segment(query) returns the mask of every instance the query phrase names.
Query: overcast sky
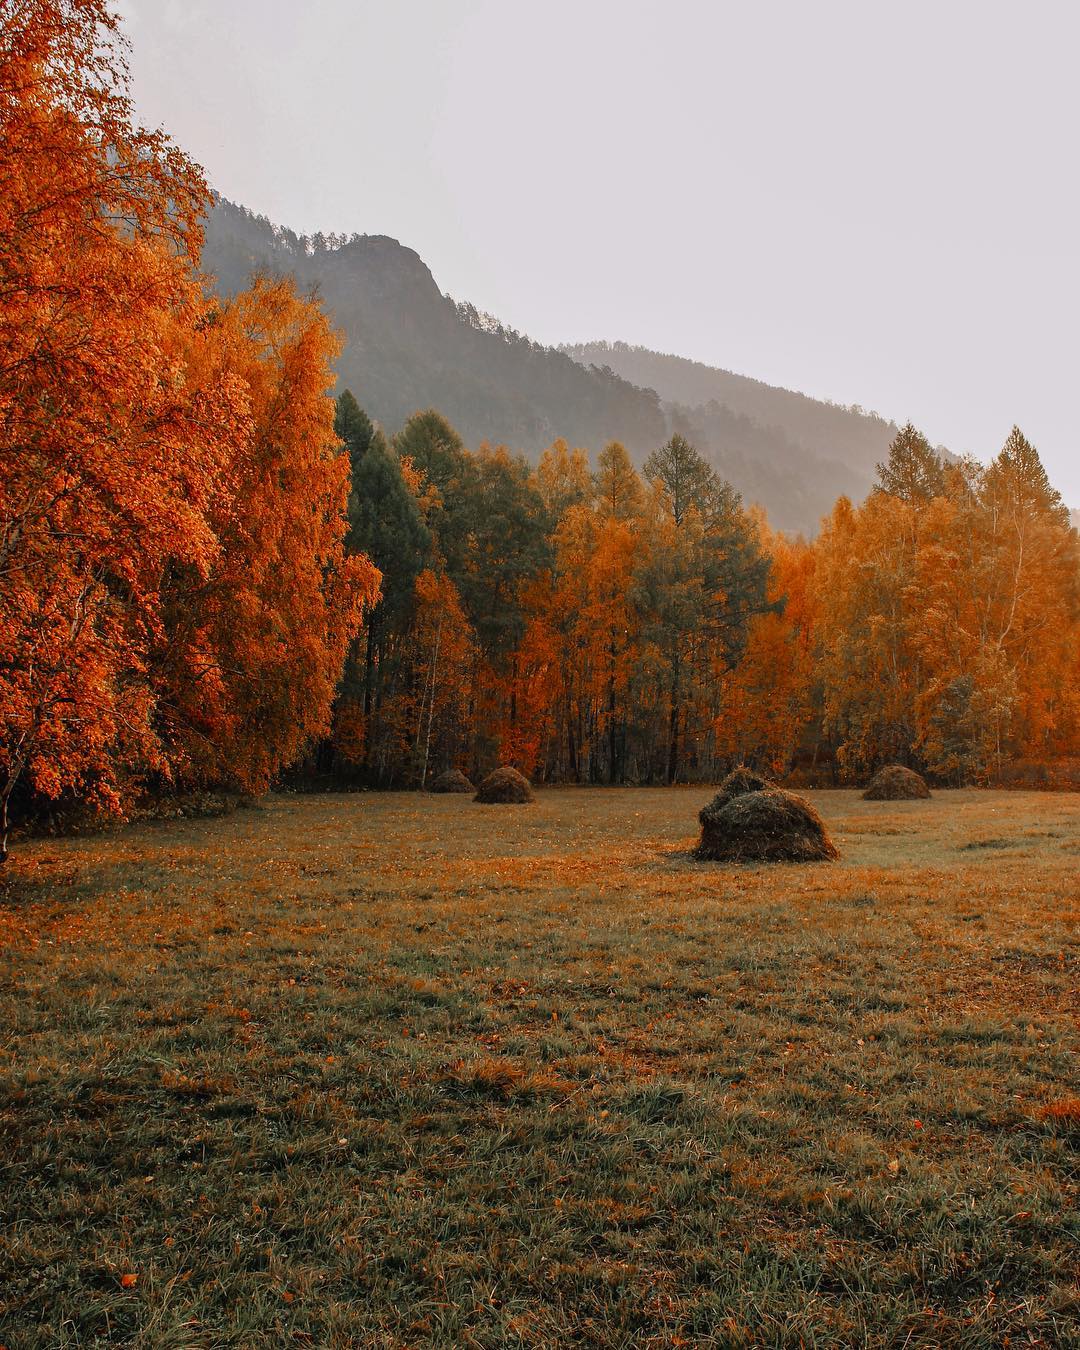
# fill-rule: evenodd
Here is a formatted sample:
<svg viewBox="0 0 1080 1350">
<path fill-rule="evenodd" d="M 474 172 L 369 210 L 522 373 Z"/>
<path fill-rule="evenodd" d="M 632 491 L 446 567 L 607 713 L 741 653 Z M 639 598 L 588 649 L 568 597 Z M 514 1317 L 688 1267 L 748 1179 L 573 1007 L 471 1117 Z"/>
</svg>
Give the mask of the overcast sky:
<svg viewBox="0 0 1080 1350">
<path fill-rule="evenodd" d="M 138 113 L 147 124 L 163 124 L 204 167 L 220 193 L 295 229 L 390 234 L 421 253 L 441 288 L 545 342 L 622 338 L 919 424 L 935 442 L 986 458 L 1018 422 L 1070 503 L 1080 506 L 1080 177 L 1078 171 L 1080 4 L 942 0 L 929 3 L 623 0 L 124 0 Z"/>
</svg>

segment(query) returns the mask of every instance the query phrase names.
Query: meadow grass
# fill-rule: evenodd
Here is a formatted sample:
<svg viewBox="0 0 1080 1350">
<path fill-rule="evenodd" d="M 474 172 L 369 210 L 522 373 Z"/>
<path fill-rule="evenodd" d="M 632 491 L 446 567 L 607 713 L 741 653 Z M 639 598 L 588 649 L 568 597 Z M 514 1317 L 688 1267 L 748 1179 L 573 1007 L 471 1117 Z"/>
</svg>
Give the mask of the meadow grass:
<svg viewBox="0 0 1080 1350">
<path fill-rule="evenodd" d="M 0 1342 L 4 1347 L 519 1346 L 988 1346 L 1078 1343 L 1080 1089 L 1077 1078 L 1080 863 L 1080 796 L 944 791 L 925 803 L 865 803 L 853 792 L 810 793 L 839 844 L 841 861 L 807 866 L 731 867 L 691 860 L 701 790 L 542 790 L 532 806 L 478 806 L 466 798 L 389 794 L 276 797 L 227 819 L 145 825 L 91 838 L 22 844 L 0 878 Z"/>
</svg>

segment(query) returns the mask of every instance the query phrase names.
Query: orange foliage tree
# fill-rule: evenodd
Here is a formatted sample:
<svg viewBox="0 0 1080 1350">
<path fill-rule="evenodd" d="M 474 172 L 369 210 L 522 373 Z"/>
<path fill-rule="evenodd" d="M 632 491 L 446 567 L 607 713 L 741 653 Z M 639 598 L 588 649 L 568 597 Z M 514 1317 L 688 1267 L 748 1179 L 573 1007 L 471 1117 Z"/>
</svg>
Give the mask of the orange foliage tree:
<svg viewBox="0 0 1080 1350">
<path fill-rule="evenodd" d="M 282 292 L 256 291 L 221 314 L 193 275 L 208 192 L 202 174 L 162 133 L 140 130 L 133 122 L 118 22 L 102 0 L 28 0 L 6 8 L 0 36 L 0 598 L 0 856 L 5 856 L 13 794 L 32 790 L 47 799 L 76 792 L 113 808 L 148 771 L 169 778 L 176 764 L 257 784 L 326 716 L 335 665 L 358 600 L 373 592 L 375 573 L 340 566 L 342 472 L 327 425 L 328 341 L 323 320 Z M 189 735 L 204 697 L 218 715 L 213 754 Z M 187 596 L 206 600 L 197 617 L 179 615 Z M 299 590 L 272 594 L 274 569 Z"/>
<path fill-rule="evenodd" d="M 882 762 L 911 759 L 915 742 L 914 699 L 921 678 L 909 639 L 911 588 L 916 574 L 917 554 L 913 533 L 914 505 L 880 492 L 858 509 L 842 497 L 825 524 L 817 549 L 820 604 L 818 663 L 823 689 L 824 730 L 836 743 L 841 764 L 849 773 L 863 772 Z"/>
<path fill-rule="evenodd" d="M 214 321 L 194 336 L 200 366 L 242 381 L 250 403 L 250 433 L 235 447 L 226 471 L 230 491 L 219 498 L 210 516 L 220 547 L 205 576 L 174 567 L 165 588 L 167 623 L 164 643 L 155 656 L 162 722 L 183 777 L 194 782 L 226 782 L 258 792 L 312 740 L 329 732 L 331 705 L 350 642 L 359 628 L 363 611 L 378 599 L 381 576 L 365 554 L 346 556 L 344 546 L 346 508 L 350 487 L 348 458 L 334 430 L 334 402 L 327 396 L 338 343 L 319 307 L 297 295 L 290 281 L 260 279 L 215 314 Z"/>
<path fill-rule="evenodd" d="M 985 468 L 973 462 L 933 467 L 925 441 L 907 427 L 898 436 L 879 488 L 860 509 L 839 502 L 817 546 L 820 607 L 817 656 L 825 733 L 834 738 L 841 763 L 853 774 L 892 759 L 916 762 L 942 778 L 962 782 L 998 775 L 1007 759 L 1027 756 L 1043 761 L 1076 752 L 1078 723 L 1075 673 L 1080 632 L 1080 555 L 1076 533 L 1032 446 L 1015 427 L 1000 455 Z"/>
<path fill-rule="evenodd" d="M 802 539 L 791 539 L 771 529 L 762 516 L 756 522 L 764 550 L 771 560 L 767 594 L 768 608 L 750 620 L 744 652 L 727 679 L 722 709 L 715 728 L 718 749 L 734 760 L 758 765 L 774 775 L 783 774 L 791 764 L 813 717 L 813 701 L 815 624 L 818 606 L 815 549 Z"/>
<path fill-rule="evenodd" d="M 198 215 L 207 197 L 201 173 L 163 137 L 133 128 L 115 19 L 101 2 L 30 1 L 7 11 L 0 33 L 0 438 L 0 790 L 6 850 L 8 804 L 22 778 L 48 797 L 79 787 L 105 804 L 116 804 L 125 768 L 139 762 L 162 764 L 145 673 L 148 649 L 161 624 L 156 583 L 173 560 L 204 575 L 218 552 L 207 516 L 232 442 L 242 431 L 246 413 L 242 389 L 232 377 L 193 389 L 186 382 L 175 326 L 196 327 L 206 311 L 184 255 L 198 248 Z"/>
<path fill-rule="evenodd" d="M 426 568 L 416 579 L 417 613 L 412 650 L 420 691 L 413 742 L 420 786 L 424 787 L 433 761 L 459 765 L 467 756 L 470 678 L 474 665 L 474 637 L 456 589 L 449 577 Z"/>
</svg>

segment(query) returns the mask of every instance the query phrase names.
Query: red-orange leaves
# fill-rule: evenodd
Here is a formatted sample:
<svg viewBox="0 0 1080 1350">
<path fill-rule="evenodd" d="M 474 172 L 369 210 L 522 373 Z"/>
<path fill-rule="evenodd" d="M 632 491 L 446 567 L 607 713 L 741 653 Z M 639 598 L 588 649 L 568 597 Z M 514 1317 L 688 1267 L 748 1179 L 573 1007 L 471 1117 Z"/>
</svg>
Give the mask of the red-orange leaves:
<svg viewBox="0 0 1080 1350">
<path fill-rule="evenodd" d="M 220 311 L 214 324 L 199 338 L 209 348 L 200 361 L 243 384 L 251 404 L 251 431 L 234 449 L 228 472 L 235 489 L 210 512 L 220 549 L 204 584 L 188 575 L 169 579 L 170 626 L 161 657 L 170 746 L 181 756 L 184 775 L 200 780 L 230 780 L 249 790 L 262 790 L 310 739 L 329 730 L 330 705 L 348 645 L 358 629 L 363 608 L 378 599 L 380 574 L 363 555 L 346 559 L 343 546 L 349 463 L 334 433 L 330 362 L 339 347 L 320 308 L 297 295 L 290 282 L 261 279 Z"/>
<path fill-rule="evenodd" d="M 7 815 L 19 784 L 49 798 L 71 790 L 112 808 L 146 774 L 215 777 L 258 788 L 312 734 L 326 727 L 330 698 L 362 604 L 376 596 L 379 576 L 363 557 L 345 562 L 342 546 L 347 471 L 333 434 L 329 362 L 336 348 L 322 313 L 281 284 L 262 283 L 222 311 L 206 300 L 194 271 L 208 192 L 200 171 L 162 135 L 133 127 L 114 18 L 101 0 L 30 0 L 6 11 L 0 30 L 0 629 L 0 861 L 6 852 Z"/>
<path fill-rule="evenodd" d="M 194 390 L 186 379 L 177 332 L 200 324 L 205 305 L 180 249 L 197 250 L 196 214 L 207 198 L 201 173 L 159 134 L 133 129 L 110 14 L 95 0 L 77 6 L 33 0 L 8 14 L 0 31 L 0 357 L 0 806 L 4 814 L 22 774 L 47 796 L 78 787 L 113 805 L 131 764 L 164 767 L 146 677 L 147 648 L 160 623 L 157 589 L 161 574 L 175 563 L 204 575 L 218 549 L 206 512 L 222 472 L 225 448 L 246 419 L 243 397 L 232 380 Z"/>
</svg>

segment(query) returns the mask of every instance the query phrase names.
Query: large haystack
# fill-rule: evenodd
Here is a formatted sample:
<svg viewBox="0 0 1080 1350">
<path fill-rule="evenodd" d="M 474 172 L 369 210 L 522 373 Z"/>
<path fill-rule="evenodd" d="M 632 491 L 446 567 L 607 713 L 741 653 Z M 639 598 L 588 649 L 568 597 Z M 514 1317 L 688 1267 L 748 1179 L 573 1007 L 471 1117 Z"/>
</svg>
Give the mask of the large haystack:
<svg viewBox="0 0 1080 1350">
<path fill-rule="evenodd" d="M 930 789 L 921 775 L 901 765 L 895 764 L 881 769 L 875 774 L 863 795 L 865 800 L 880 801 L 928 799 L 931 795 Z"/>
<path fill-rule="evenodd" d="M 519 804 L 532 802 L 534 798 L 529 782 L 520 772 L 510 766 L 502 766 L 492 771 L 481 783 L 473 800 L 487 804 Z"/>
<path fill-rule="evenodd" d="M 730 772 L 722 781 L 715 797 L 699 812 L 699 821 L 704 825 L 706 815 L 714 814 L 735 797 L 753 792 L 763 791 L 772 787 L 771 783 L 745 766 L 740 765 Z"/>
<path fill-rule="evenodd" d="M 818 813 L 804 798 L 780 789 L 773 788 L 736 795 L 713 811 L 711 804 L 701 812 L 702 836 L 694 855 L 699 859 L 729 862 L 767 861 L 772 862 L 807 862 L 833 859 L 839 856 Z"/>
<path fill-rule="evenodd" d="M 457 769 L 450 769 L 436 776 L 429 785 L 429 791 L 436 793 L 448 793 L 473 794 L 476 790 L 475 786 L 465 774 Z"/>
</svg>

